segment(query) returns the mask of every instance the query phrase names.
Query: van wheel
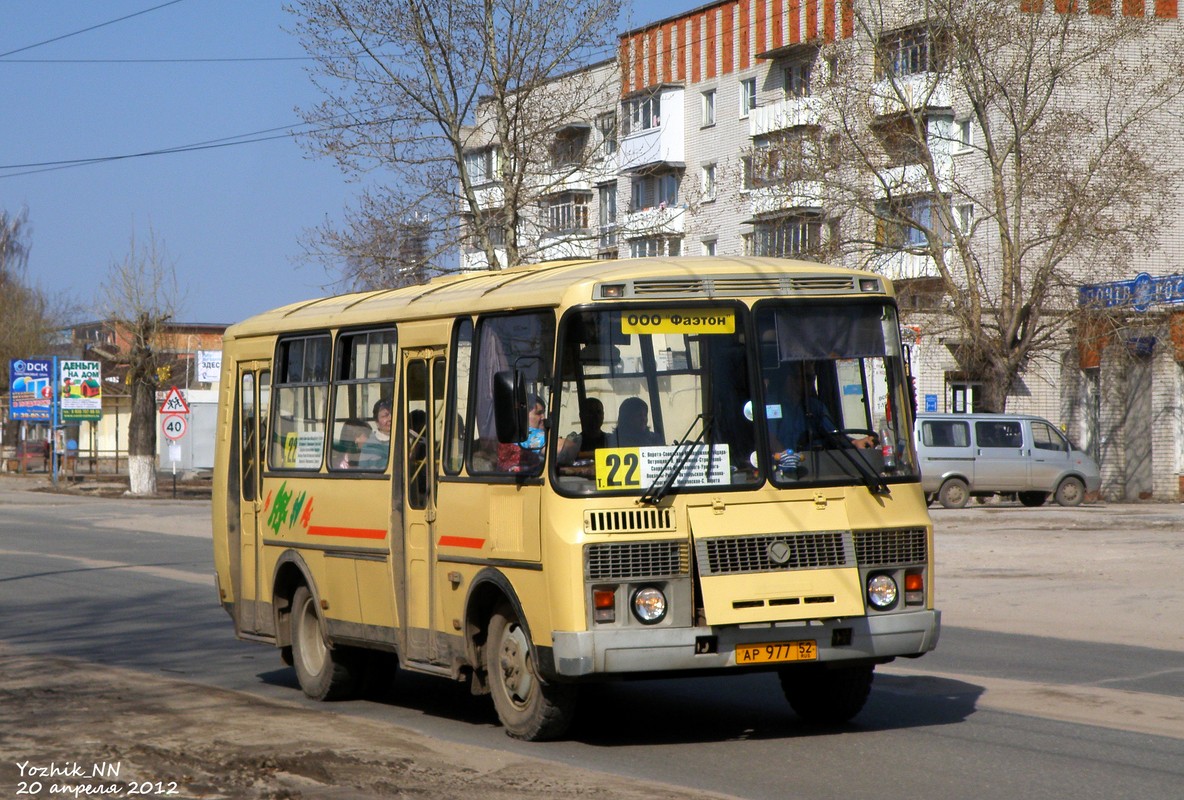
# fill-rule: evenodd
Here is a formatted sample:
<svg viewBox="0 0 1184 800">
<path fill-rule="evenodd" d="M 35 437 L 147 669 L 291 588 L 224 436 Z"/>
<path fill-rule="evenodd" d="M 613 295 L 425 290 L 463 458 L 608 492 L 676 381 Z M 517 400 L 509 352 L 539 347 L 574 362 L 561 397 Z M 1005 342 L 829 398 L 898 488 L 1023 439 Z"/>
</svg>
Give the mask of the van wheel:
<svg viewBox="0 0 1184 800">
<path fill-rule="evenodd" d="M 544 683 L 537 673 L 534 651 L 524 628 L 508 605 L 497 607 L 490 620 L 487 640 L 484 649 L 484 664 L 495 708 L 508 736 L 529 741 L 540 741 L 558 738 L 566 732 L 573 719 L 577 694 L 575 686 Z"/>
<path fill-rule="evenodd" d="M 1042 492 L 1028 491 L 1018 493 L 1018 498 L 1021 504 L 1026 507 L 1038 507 L 1044 505 L 1049 494 Z"/>
<path fill-rule="evenodd" d="M 1085 489 L 1083 482 L 1079 479 L 1075 477 L 1067 477 L 1061 482 L 1056 491 L 1055 498 L 1057 503 L 1064 507 L 1073 507 L 1078 506 L 1084 501 Z"/>
<path fill-rule="evenodd" d="M 938 499 L 943 507 L 951 509 L 965 508 L 970 498 L 970 494 L 967 483 L 960 478 L 950 478 L 942 485 L 938 493 Z"/>
<path fill-rule="evenodd" d="M 347 648 L 330 648 L 323 631 L 323 626 L 312 594 L 306 586 L 300 586 L 294 594 L 291 609 L 291 627 L 292 655 L 298 680 L 304 693 L 311 698 L 319 700 L 344 699 L 355 695 L 360 665 L 357 652 Z"/>
</svg>

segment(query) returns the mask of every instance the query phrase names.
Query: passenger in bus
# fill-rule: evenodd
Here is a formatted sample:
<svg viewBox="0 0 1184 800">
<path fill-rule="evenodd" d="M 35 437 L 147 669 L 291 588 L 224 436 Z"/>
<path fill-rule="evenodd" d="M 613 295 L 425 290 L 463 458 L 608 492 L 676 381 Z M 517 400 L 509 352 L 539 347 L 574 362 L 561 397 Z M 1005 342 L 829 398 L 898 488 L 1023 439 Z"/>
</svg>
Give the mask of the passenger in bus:
<svg viewBox="0 0 1184 800">
<path fill-rule="evenodd" d="M 527 420 L 528 426 L 526 438 L 518 443 L 502 443 L 498 445 L 496 466 L 499 471 L 519 473 L 535 473 L 541 465 L 546 441 L 545 420 L 545 405 L 540 397 L 532 393 L 527 396 Z"/>
<path fill-rule="evenodd" d="M 648 416 L 648 405 L 640 397 L 630 397 L 622 402 L 618 412 L 617 425 L 612 437 L 613 446 L 620 447 L 639 447 L 659 445 L 663 444 L 658 435 L 649 429 Z"/>
<path fill-rule="evenodd" d="M 334 448 L 337 454 L 334 466 L 339 469 L 349 469 L 357 467 L 363 447 L 372 434 L 372 430 L 369 424 L 363 420 L 355 418 L 350 418 L 343 423 L 338 443 Z"/>
<path fill-rule="evenodd" d="M 390 447 L 390 436 L 392 420 L 392 403 L 386 399 L 380 399 L 373 405 L 373 417 L 376 427 L 367 440 L 362 444 L 358 467 L 362 469 L 380 469 L 385 467 Z"/>
<path fill-rule="evenodd" d="M 580 403 L 580 430 L 571 432 L 565 439 L 558 454 L 558 462 L 562 465 L 569 465 L 578 459 L 589 459 L 596 449 L 607 447 L 607 437 L 602 428 L 604 420 L 604 412 L 603 403 L 597 398 L 587 397 Z"/>
</svg>

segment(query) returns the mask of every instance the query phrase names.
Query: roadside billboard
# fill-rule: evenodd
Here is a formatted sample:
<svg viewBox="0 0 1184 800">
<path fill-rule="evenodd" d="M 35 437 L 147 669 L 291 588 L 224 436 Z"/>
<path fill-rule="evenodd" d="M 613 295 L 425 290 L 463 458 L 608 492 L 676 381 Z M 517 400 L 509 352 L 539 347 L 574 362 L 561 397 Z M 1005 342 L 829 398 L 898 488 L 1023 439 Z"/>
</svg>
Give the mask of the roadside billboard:
<svg viewBox="0 0 1184 800">
<path fill-rule="evenodd" d="M 218 383 L 221 366 L 222 350 L 215 351 L 197 351 L 197 380 L 201 383 Z"/>
<path fill-rule="evenodd" d="M 99 420 L 102 415 L 102 387 L 99 361 L 63 360 L 59 362 L 61 422 L 92 421 Z"/>
<path fill-rule="evenodd" d="M 12 359 L 10 363 L 10 418 L 14 420 L 47 422 L 51 421 L 53 402 L 53 361 L 49 359 Z"/>
</svg>

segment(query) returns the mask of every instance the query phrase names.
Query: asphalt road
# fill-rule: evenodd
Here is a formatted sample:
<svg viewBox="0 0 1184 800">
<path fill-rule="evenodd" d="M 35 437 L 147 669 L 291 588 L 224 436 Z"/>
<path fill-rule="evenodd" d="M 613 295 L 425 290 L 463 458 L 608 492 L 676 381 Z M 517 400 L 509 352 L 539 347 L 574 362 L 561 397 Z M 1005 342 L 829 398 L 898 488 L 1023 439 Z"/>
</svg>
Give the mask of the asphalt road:
<svg viewBox="0 0 1184 800">
<path fill-rule="evenodd" d="M 922 798 L 994 797 L 1179 799 L 1184 790 L 1184 530 L 1181 506 L 1108 506 L 1072 510 L 994 506 L 932 511 L 937 529 L 938 600 L 945 619 L 937 652 L 879 669 L 869 704 L 852 725 L 821 732 L 798 723 L 770 675 L 638 682 L 604 686 L 591 692 L 570 740 L 539 745 L 512 741 L 499 729 L 487 699 L 469 697 L 466 688 L 424 676 L 400 675 L 391 701 L 332 704 L 337 713 L 451 742 L 745 798 L 845 798 L 885 793 Z M 92 668 L 118 666 L 308 708 L 325 708 L 305 699 L 273 649 L 234 640 L 231 623 L 214 599 L 207 502 L 76 498 L 16 491 L 16 483 L 0 478 L 0 646 L 11 652 L 73 657 Z"/>
</svg>

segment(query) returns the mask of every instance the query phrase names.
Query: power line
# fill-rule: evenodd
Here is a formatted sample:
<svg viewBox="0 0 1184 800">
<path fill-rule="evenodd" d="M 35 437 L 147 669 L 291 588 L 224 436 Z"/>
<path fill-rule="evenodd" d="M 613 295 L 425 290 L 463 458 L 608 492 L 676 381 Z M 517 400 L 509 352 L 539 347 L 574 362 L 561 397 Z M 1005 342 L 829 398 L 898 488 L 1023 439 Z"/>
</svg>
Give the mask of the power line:
<svg viewBox="0 0 1184 800">
<path fill-rule="evenodd" d="M 236 63 L 314 61 L 319 59 L 311 56 L 292 56 L 288 57 L 233 57 L 217 58 L 213 57 L 205 58 L 121 58 L 105 59 L 99 58 L 81 59 L 5 59 L 0 63 L 11 64 L 173 64 L 196 63 Z"/>
<path fill-rule="evenodd" d="M 136 17 L 169 6 L 182 2 L 182 0 L 171 0 L 162 4 L 98 24 L 73 32 L 61 35 L 0 54 L 0 59 L 11 55 L 33 49 L 51 43 L 75 36 Z"/>
</svg>

